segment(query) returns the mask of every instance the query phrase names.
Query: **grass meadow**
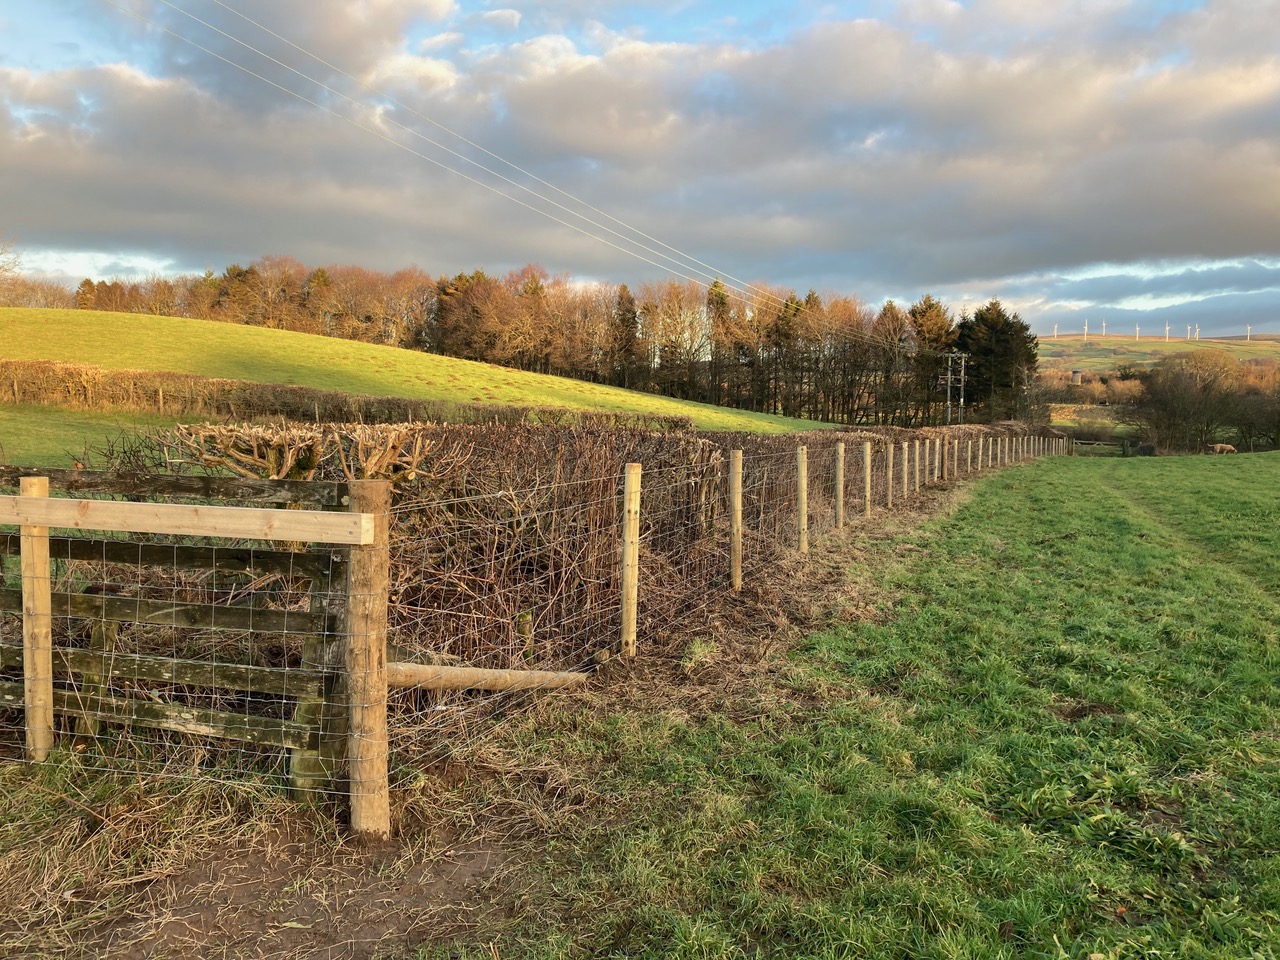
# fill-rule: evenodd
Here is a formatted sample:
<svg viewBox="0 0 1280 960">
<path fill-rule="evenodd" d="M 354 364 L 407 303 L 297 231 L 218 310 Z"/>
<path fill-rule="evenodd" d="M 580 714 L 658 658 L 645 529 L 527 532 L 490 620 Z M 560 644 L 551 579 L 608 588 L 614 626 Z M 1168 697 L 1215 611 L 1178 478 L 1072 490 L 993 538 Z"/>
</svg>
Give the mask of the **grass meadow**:
<svg viewBox="0 0 1280 960">
<path fill-rule="evenodd" d="M 76 459 L 84 460 L 86 445 L 93 447 L 121 434 L 162 429 L 173 425 L 173 419 L 156 414 L 84 411 L 34 405 L 0 404 L 0 463 L 46 467 L 70 467 Z"/>
<path fill-rule="evenodd" d="M 516 911 L 526 918 L 495 937 L 501 957 L 714 957 L 1017 958 L 1270 960 L 1280 954 L 1280 520 L 1275 494 L 1280 455 L 1227 458 L 1056 459 L 998 473 L 958 495 L 955 508 L 923 525 L 862 538 L 844 564 L 843 614 L 778 660 L 766 657 L 745 685 L 709 639 L 696 642 L 666 682 L 638 676 L 628 689 L 586 707 L 543 709 L 505 730 L 489 756 L 556 756 L 575 807 L 532 840 Z M 459 942 L 421 956 L 498 956 Z M 488 801 L 500 810 L 503 790 L 493 789 Z"/>
<path fill-rule="evenodd" d="M 195 320 L 91 311 L 0 308 L 1 356 L 18 360 L 54 360 L 95 365 L 104 368 L 190 373 L 209 377 L 303 386 L 367 395 L 477 403 L 559 407 L 570 409 L 692 417 L 698 429 L 778 433 L 814 427 L 809 422 L 676 400 L 654 395 L 414 351 L 277 330 Z"/>
</svg>

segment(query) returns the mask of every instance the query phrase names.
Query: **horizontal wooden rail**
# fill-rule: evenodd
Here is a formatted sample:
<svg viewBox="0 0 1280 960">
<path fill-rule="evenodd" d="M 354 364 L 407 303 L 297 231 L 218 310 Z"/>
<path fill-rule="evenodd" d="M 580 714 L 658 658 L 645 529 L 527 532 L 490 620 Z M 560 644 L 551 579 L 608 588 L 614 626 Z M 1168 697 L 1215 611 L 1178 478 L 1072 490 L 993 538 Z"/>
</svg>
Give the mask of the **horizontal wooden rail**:
<svg viewBox="0 0 1280 960">
<path fill-rule="evenodd" d="M 139 680 L 303 698 L 320 696 L 325 675 L 322 671 L 309 669 L 270 667 L 173 659 L 159 656 L 55 647 L 52 652 L 54 675 L 83 674 L 116 680 Z M 22 665 L 22 648 L 20 644 L 0 643 L 0 669 L 16 669 Z"/>
<path fill-rule="evenodd" d="M 275 574 L 343 583 L 347 561 L 333 553 L 298 553 L 237 547 L 216 547 L 142 543 L 120 540 L 81 538 L 50 537 L 50 552 L 52 560 L 69 560 L 167 568 L 210 570 L 224 573 Z M 0 556 L 20 554 L 20 534 L 0 534 Z"/>
<path fill-rule="evenodd" d="M 107 595 L 53 592 L 51 596 L 53 616 L 210 629 L 221 629 L 290 634 L 336 633 L 337 617 L 328 614 L 158 600 L 148 600 Z M 0 612 L 21 612 L 23 608 L 21 590 L 0 588 Z"/>
<path fill-rule="evenodd" d="M 346 482 L 254 479 L 198 476 L 138 475 L 99 471 L 0 466 L 0 485 L 16 486 L 22 476 L 43 476 L 49 478 L 52 490 L 70 493 L 93 492 L 136 496 L 188 498 L 210 500 L 222 499 L 257 503 L 296 504 L 321 507 L 345 507 L 349 502 L 349 488 Z"/>
<path fill-rule="evenodd" d="M 291 721 L 226 712 L 180 704 L 161 703 L 54 689 L 53 694 L 54 710 L 59 713 L 78 715 L 105 721 L 168 730 L 182 733 L 297 749 L 317 749 L 319 733 L 312 725 Z M 23 683 L 0 682 L 0 707 L 22 707 L 24 700 Z"/>
<path fill-rule="evenodd" d="M 289 510 L 123 502 L 12 496 L 0 496 L 0 524 L 164 534 L 366 545 L 374 542 L 374 515 L 365 513 L 324 513 Z"/>
<path fill-rule="evenodd" d="M 489 669 L 391 662 L 386 665 L 388 687 L 405 689 L 414 688 L 441 690 L 477 690 L 500 691 L 564 688 L 582 683 L 590 675 L 578 672 L 565 672 Z"/>
</svg>

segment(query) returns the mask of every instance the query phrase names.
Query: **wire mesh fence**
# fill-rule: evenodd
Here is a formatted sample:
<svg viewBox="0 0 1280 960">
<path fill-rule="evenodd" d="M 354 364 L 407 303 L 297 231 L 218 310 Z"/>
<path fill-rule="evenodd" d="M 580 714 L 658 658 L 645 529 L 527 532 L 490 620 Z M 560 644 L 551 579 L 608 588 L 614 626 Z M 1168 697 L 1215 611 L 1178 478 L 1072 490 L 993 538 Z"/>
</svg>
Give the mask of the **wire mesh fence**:
<svg viewBox="0 0 1280 960">
<path fill-rule="evenodd" d="M 741 574 L 747 583 L 813 539 L 908 497 L 938 476 L 964 477 L 986 459 L 999 463 L 1051 449 L 1008 443 L 1009 431 L 973 427 L 932 431 L 817 432 L 783 437 L 500 425 L 419 425 L 207 428 L 118 453 L 132 474 L 65 474 L 54 484 L 78 496 L 211 506 L 246 503 L 345 510 L 350 481 L 377 474 L 393 480 L 386 526 L 385 584 L 364 594 L 353 587 L 346 548 L 306 548 L 305 542 L 54 530 L 48 536 L 53 695 L 58 741 L 91 765 L 180 777 L 268 778 L 301 794 L 326 791 L 352 771 L 368 755 L 390 760 L 390 783 L 409 780 L 532 691 L 575 685 L 619 651 L 624 625 L 624 465 L 643 465 L 634 630 L 640 656 L 675 656 L 682 631 L 731 591 L 735 512 L 741 513 Z M 9 757 L 28 755 L 22 598 L 24 536 L 0 536 L 5 576 L 0 612 L 0 752 Z M 356 639 L 367 634 L 385 644 L 385 656 L 362 653 Z M 735 504 L 731 452 L 741 451 L 741 497 Z M 244 479 L 232 483 L 212 475 L 234 463 Z M 12 493 L 18 473 L 9 470 L 0 484 Z M 180 475 L 157 478 L 161 464 Z"/>
</svg>

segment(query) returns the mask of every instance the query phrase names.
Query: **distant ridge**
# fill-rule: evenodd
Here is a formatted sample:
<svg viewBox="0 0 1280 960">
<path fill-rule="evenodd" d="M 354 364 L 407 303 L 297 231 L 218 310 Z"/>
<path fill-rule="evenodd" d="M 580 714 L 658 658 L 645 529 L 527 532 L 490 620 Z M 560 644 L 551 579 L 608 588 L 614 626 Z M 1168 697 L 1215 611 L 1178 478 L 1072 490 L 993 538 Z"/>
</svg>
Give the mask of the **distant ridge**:
<svg viewBox="0 0 1280 960">
<path fill-rule="evenodd" d="M 1172 337 L 1167 342 L 1164 337 L 1143 337 L 1136 341 L 1132 335 L 1110 334 L 1104 337 L 1090 332 L 1087 341 L 1081 333 L 1039 337 L 1039 356 L 1042 369 L 1075 369 L 1097 372 L 1116 369 L 1121 366 L 1147 367 L 1168 355 L 1206 349 L 1224 350 L 1240 361 L 1257 360 L 1280 360 L 1280 334 L 1255 334 L 1247 341 L 1244 336 L 1198 340 Z"/>
</svg>

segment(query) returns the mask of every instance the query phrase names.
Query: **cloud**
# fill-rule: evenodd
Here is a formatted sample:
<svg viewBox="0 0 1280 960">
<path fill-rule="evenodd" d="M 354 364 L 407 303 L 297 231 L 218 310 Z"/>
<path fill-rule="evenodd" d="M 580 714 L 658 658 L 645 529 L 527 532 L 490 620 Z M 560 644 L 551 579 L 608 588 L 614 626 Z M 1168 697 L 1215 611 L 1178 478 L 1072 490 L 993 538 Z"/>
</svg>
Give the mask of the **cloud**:
<svg viewBox="0 0 1280 960">
<path fill-rule="evenodd" d="M 492 178 L 395 126 L 401 122 L 494 168 L 498 163 L 442 132 L 447 127 L 728 275 L 910 301 L 929 290 L 961 302 L 1005 295 L 1037 323 L 1076 312 L 1176 303 L 1185 311 L 1280 312 L 1275 273 L 1280 247 L 1280 19 L 1280 5 L 1210 2 L 1183 12 L 1156 3 L 1097 0 L 1074 6 L 1044 2 L 916 0 L 875 18 L 849 19 L 828 8 L 820 19 L 768 39 L 745 36 L 761 18 L 750 4 L 714 30 L 685 29 L 694 8 L 635 5 L 549 3 L 475 12 L 446 0 L 284 1 L 251 10 L 266 26 L 333 64 L 326 67 L 213 4 L 207 20 L 358 100 L 356 107 L 151 0 L 135 0 L 146 15 L 334 111 L 328 114 L 156 30 L 78 2 L 62 4 L 84 18 L 84 29 L 114 31 L 118 62 L 53 69 L 0 70 L 0 173 L 6 231 L 43 250 L 122 252 L 198 269 L 283 252 L 312 263 L 346 261 L 386 269 L 413 262 L 440 274 L 482 266 L 499 272 L 535 260 L 553 270 L 633 282 L 661 275 L 662 268 L 621 254 L 616 221 L 588 228 L 595 240 L 462 179 L 438 164 L 465 172 L 565 221 L 572 215 Z M 504 166 L 503 172 L 567 207 L 574 202 Z M 342 73 L 376 85 L 409 109 L 369 94 Z"/>
<path fill-rule="evenodd" d="M 483 12 L 479 18 L 488 24 L 511 31 L 515 31 L 519 28 L 522 18 L 520 11 L 513 9 L 500 9 Z"/>
</svg>

